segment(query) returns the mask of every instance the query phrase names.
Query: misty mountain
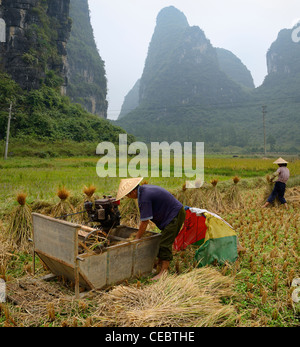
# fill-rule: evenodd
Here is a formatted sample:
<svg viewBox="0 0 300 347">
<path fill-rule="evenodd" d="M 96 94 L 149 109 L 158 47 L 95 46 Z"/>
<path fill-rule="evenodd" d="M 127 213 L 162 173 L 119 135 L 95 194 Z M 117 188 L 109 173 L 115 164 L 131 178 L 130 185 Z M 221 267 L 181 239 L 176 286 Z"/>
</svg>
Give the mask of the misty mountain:
<svg viewBox="0 0 300 347">
<path fill-rule="evenodd" d="M 219 66 L 221 71 L 225 72 L 228 77 L 237 83 L 246 88 L 250 88 L 251 89 L 255 88 L 253 80 L 251 73 L 238 57 L 237 57 L 231 52 L 227 50 L 220 48 L 216 48 L 217 57 Z M 139 105 L 140 101 L 140 78 L 133 87 L 125 97 L 122 106 L 118 119 L 120 119 L 135 109 Z"/>
<path fill-rule="evenodd" d="M 216 48 L 217 55 L 220 69 L 224 72 L 234 81 L 244 87 L 252 89 L 255 87 L 251 73 L 238 57 L 228 50 L 221 48 Z"/>
<path fill-rule="evenodd" d="M 139 101 L 139 106 L 156 107 L 170 107 L 186 105 L 202 105 L 206 106 L 226 103 L 231 104 L 239 101 L 245 98 L 245 93 L 242 87 L 231 79 L 220 67 L 217 52 L 200 28 L 195 26 L 190 27 L 184 14 L 172 6 L 162 10 L 158 15 L 156 27 L 150 43 L 147 57 L 143 73 L 140 80 Z"/>
<path fill-rule="evenodd" d="M 133 87 L 125 97 L 122 106 L 121 111 L 118 118 L 120 119 L 133 110 L 139 105 L 139 98 L 140 82 L 140 78 L 135 84 Z"/>
<path fill-rule="evenodd" d="M 254 89 L 253 79 L 249 71 L 239 58 L 227 50 L 213 47 L 203 31 L 198 27 L 189 25 L 183 13 L 172 6 L 163 9 L 158 15 L 155 29 L 149 47 L 143 73 L 141 77 L 138 98 L 133 102 L 139 106 L 120 118 L 116 123 L 145 142 L 156 141 L 204 141 L 206 145 L 214 150 L 221 150 L 225 147 L 240 147 L 254 151 L 262 150 L 264 139 L 262 116 L 262 106 L 267 106 L 267 114 L 266 125 L 268 141 L 274 145 L 273 137 L 278 148 L 294 150 L 299 147 L 299 98 L 299 88 L 294 89 L 299 84 L 300 44 L 295 44 L 291 39 L 291 30 L 284 30 L 280 32 L 277 39 L 271 46 L 267 54 L 268 73 L 262 86 Z M 132 95 L 137 98 L 137 85 Z"/>
<path fill-rule="evenodd" d="M 289 29 L 284 29 L 279 32 L 276 40 L 271 45 L 267 53 L 266 60 L 267 58 L 267 67 L 268 73 L 262 85 L 257 92 L 269 95 L 272 93 L 272 97 L 278 96 L 279 98 L 285 97 L 296 100 L 299 98 L 300 76 L 300 43 L 297 43 L 292 40 L 292 32 L 296 27 Z"/>
</svg>

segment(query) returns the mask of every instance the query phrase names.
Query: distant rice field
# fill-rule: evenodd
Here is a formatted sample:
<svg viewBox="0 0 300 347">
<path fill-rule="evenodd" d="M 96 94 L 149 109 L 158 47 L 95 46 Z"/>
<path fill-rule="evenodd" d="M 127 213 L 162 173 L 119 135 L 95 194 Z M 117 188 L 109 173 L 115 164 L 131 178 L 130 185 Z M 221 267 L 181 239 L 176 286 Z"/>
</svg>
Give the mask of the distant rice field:
<svg viewBox="0 0 300 347">
<path fill-rule="evenodd" d="M 94 185 L 97 189 L 97 195 L 115 195 L 120 181 L 118 177 L 108 178 L 101 178 L 97 176 L 96 169 L 98 158 L 85 157 L 73 158 L 57 158 L 51 159 L 29 158 L 10 158 L 5 161 L 0 159 L 0 195 L 1 199 L 0 208 L 0 215 L 11 208 L 16 203 L 15 198 L 18 193 L 23 192 L 27 193 L 28 201 L 31 202 L 35 200 L 51 200 L 56 199 L 56 192 L 60 187 L 64 187 L 70 191 L 72 195 L 82 194 L 84 186 Z M 262 177 L 273 172 L 277 169 L 277 165 L 273 164 L 274 159 L 240 158 L 222 158 L 206 157 L 204 163 L 204 179 L 208 183 L 213 179 L 217 179 L 220 181 L 229 181 L 233 176 L 238 176 L 242 179 L 255 178 Z M 170 190 L 181 188 L 185 181 L 185 177 L 159 177 L 157 178 L 145 177 L 149 184 L 157 184 Z M 294 159 L 288 166 L 291 173 L 291 181 L 298 180 L 297 176 L 300 175 L 300 159 Z"/>
</svg>

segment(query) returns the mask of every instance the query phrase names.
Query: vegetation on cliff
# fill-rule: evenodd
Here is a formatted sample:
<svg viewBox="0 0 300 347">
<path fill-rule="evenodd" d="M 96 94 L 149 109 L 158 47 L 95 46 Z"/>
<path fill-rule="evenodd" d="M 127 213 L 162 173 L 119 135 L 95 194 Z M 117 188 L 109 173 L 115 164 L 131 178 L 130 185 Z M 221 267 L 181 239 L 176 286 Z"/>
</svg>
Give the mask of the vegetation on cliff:
<svg viewBox="0 0 300 347">
<path fill-rule="evenodd" d="M 67 89 L 67 95 L 70 96 L 71 100 L 79 103 L 90 112 L 107 119 L 107 113 L 108 103 L 106 99 L 107 91 L 107 84 L 105 66 L 104 62 L 101 58 L 97 49 L 90 20 L 88 2 L 80 0 L 71 0 L 70 5 L 70 16 L 72 19 L 72 27 L 69 39 L 67 45 L 67 50 L 69 69 L 69 77 Z"/>
<path fill-rule="evenodd" d="M 96 47 L 90 22 L 88 5 L 87 1 L 71 0 L 72 20 L 69 16 L 70 0 L 35 0 L 20 4 L 12 1 L 9 6 L 5 3 L 0 4 L 0 14 L 6 22 L 7 28 L 7 41 L 1 44 L 0 57 L 0 148 L 4 148 L 4 142 L 7 132 L 9 109 L 12 104 L 12 116 L 10 130 L 10 137 L 9 156 L 26 155 L 44 157 L 62 155 L 90 155 L 95 153 L 96 145 L 102 141 L 118 142 L 118 135 L 126 131 L 106 120 L 107 103 L 106 98 L 106 81 L 104 63 L 101 59 Z M 70 35 L 71 25 L 73 28 L 71 38 L 67 50 L 66 45 Z M 67 78 L 71 79 L 70 84 L 66 95 Z M 67 65 L 67 54 L 69 61 Z"/>
<path fill-rule="evenodd" d="M 124 133 L 125 131 L 119 127 L 113 125 L 108 121 L 91 114 L 84 110 L 82 106 L 78 104 L 71 103 L 69 98 L 61 95 L 58 88 L 49 87 L 44 83 L 39 90 L 24 91 L 6 74 L 0 72 L 0 141 L 5 139 L 6 133 L 9 106 L 12 101 L 13 107 L 13 117 L 10 130 L 12 143 L 17 143 L 22 147 L 33 144 L 32 150 L 23 154 L 43 156 L 53 156 L 61 154 L 72 155 L 74 147 L 73 142 L 80 143 L 94 143 L 93 147 L 87 144 L 88 150 L 80 154 L 91 154 L 95 153 L 97 143 L 104 141 L 118 142 L 119 133 Z M 41 153 L 38 147 L 45 142 L 49 144 Z M 61 144 L 51 151 L 50 146 L 57 142 Z M 22 149 L 18 148 L 18 153 L 14 153 L 15 156 L 23 153 Z"/>
</svg>

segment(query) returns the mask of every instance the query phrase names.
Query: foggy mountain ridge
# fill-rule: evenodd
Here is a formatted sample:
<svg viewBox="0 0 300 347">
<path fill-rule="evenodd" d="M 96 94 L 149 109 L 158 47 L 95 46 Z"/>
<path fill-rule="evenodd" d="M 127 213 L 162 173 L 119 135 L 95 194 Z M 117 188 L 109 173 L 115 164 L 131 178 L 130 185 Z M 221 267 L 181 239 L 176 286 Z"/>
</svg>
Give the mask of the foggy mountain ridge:
<svg viewBox="0 0 300 347">
<path fill-rule="evenodd" d="M 143 73 L 138 85 L 125 97 L 120 116 L 116 123 L 144 141 L 185 141 L 189 140 L 204 141 L 213 147 L 234 146 L 256 150 L 261 148 L 263 134 L 261 117 L 263 104 L 268 106 L 268 118 L 267 123 L 270 137 L 281 139 L 283 147 L 294 150 L 300 146 L 299 137 L 293 129 L 299 130 L 299 93 L 300 45 L 291 40 L 292 29 L 284 29 L 278 34 L 278 38 L 271 46 L 267 53 L 268 74 L 260 87 L 255 88 L 251 73 L 238 57 L 226 49 L 213 47 L 203 31 L 197 26 L 190 27 L 183 13 L 172 6 L 161 10 L 157 17 L 157 23 L 149 47 Z"/>
</svg>

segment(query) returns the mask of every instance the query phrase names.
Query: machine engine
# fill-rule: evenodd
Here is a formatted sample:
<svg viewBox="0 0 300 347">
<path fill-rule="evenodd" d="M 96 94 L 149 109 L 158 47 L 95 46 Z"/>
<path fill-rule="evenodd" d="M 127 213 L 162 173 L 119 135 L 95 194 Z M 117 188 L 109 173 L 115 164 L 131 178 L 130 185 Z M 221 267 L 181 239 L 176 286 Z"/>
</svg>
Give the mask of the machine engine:
<svg viewBox="0 0 300 347">
<path fill-rule="evenodd" d="M 84 203 L 84 207 L 88 215 L 90 222 L 94 222 L 99 223 L 104 231 L 108 231 L 112 228 L 120 225 L 120 218 L 121 218 L 118 206 L 120 205 L 120 200 L 116 201 L 116 199 L 110 196 L 104 196 L 103 199 L 98 199 L 94 202 L 87 201 Z"/>
</svg>

